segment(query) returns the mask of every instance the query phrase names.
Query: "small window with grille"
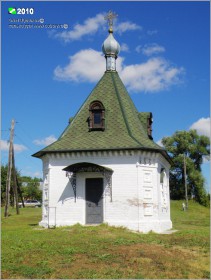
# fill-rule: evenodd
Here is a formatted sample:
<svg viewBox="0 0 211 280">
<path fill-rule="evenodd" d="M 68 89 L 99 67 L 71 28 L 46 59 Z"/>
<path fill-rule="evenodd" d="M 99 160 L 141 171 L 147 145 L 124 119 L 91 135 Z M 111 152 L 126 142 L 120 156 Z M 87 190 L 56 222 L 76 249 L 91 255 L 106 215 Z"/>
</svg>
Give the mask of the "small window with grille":
<svg viewBox="0 0 211 280">
<path fill-rule="evenodd" d="M 105 129 L 105 109 L 103 105 L 100 101 L 94 101 L 90 104 L 89 111 L 90 112 L 89 115 L 88 121 L 89 127 L 89 131 L 99 130 L 104 131 Z"/>
</svg>

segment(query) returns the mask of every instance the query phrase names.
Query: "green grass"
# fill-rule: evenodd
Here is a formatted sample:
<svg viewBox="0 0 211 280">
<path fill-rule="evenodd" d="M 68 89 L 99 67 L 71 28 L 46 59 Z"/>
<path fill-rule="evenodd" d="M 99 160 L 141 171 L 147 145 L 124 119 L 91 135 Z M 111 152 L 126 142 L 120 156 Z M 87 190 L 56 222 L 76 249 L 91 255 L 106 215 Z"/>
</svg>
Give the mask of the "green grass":
<svg viewBox="0 0 211 280">
<path fill-rule="evenodd" d="M 78 224 L 71 227 L 62 227 L 54 229 L 43 229 L 38 226 L 41 216 L 41 209 L 30 208 L 28 209 L 21 209 L 21 215 L 16 215 L 14 210 L 10 210 L 11 216 L 7 218 L 2 218 L 2 279 L 94 279 L 98 278 L 105 279 L 166 279 L 207 279 L 210 277 L 209 272 L 209 244 L 210 214 L 209 209 L 201 206 L 194 202 L 190 202 L 188 211 L 184 213 L 181 209 L 181 201 L 171 201 L 171 212 L 173 227 L 179 231 L 169 235 L 151 233 L 147 234 L 137 234 L 123 228 L 110 227 L 105 224 L 94 227 L 84 227 Z"/>
</svg>

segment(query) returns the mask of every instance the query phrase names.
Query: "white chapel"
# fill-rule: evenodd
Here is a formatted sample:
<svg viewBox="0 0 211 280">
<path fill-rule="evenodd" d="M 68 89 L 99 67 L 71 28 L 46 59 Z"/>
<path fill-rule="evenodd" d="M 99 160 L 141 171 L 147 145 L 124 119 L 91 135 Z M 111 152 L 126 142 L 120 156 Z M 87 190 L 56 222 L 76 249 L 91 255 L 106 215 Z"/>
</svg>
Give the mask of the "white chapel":
<svg viewBox="0 0 211 280">
<path fill-rule="evenodd" d="M 110 11 L 107 17 L 109 24 L 108 36 L 101 47 L 105 57 L 105 73 L 94 88 L 58 140 L 45 148 L 32 155 L 41 159 L 43 163 L 43 204 L 41 226 L 46 227 L 69 226 L 79 223 L 83 225 L 95 225 L 103 223 L 114 226 L 122 226 L 135 231 L 144 232 L 154 231 L 159 233 L 172 228 L 170 216 L 169 178 L 170 159 L 166 151 L 152 140 L 152 112 L 138 112 L 116 70 L 116 62 L 120 49 L 119 43 L 114 39 L 112 21 L 113 15 Z"/>
</svg>

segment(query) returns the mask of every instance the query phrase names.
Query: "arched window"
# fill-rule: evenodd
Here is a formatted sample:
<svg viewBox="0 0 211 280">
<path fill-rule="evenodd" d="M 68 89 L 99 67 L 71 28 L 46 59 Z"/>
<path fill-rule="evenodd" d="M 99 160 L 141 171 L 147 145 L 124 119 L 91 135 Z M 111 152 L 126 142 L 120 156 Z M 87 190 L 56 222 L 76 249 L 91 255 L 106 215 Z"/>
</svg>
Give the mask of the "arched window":
<svg viewBox="0 0 211 280">
<path fill-rule="evenodd" d="M 94 101 L 90 104 L 89 108 L 90 114 L 88 122 L 89 124 L 89 130 L 91 131 L 95 130 L 99 130 L 104 131 L 105 129 L 105 109 L 103 105 L 100 101 Z"/>
</svg>

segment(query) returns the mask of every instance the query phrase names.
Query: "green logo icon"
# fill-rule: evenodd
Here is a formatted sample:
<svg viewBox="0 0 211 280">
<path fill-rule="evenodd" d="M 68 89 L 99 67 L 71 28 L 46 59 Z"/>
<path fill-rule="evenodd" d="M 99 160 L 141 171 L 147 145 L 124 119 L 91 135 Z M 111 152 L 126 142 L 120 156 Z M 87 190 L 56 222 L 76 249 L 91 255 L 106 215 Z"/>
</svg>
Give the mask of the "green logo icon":
<svg viewBox="0 0 211 280">
<path fill-rule="evenodd" d="M 14 14 L 12 15 L 17 14 L 16 8 L 8 8 L 8 14 Z"/>
</svg>

